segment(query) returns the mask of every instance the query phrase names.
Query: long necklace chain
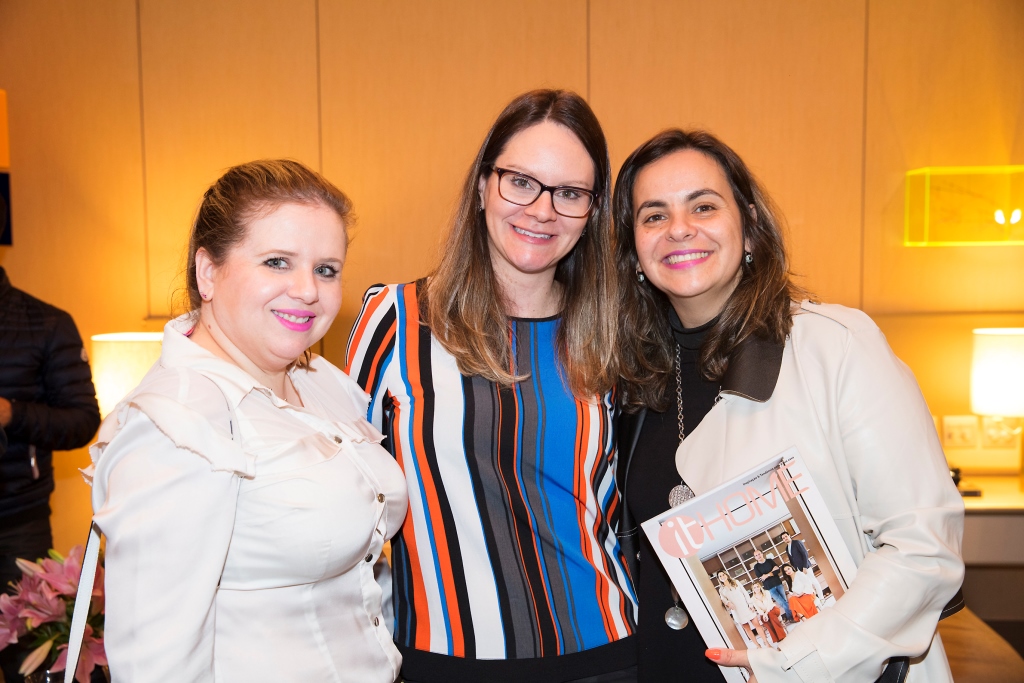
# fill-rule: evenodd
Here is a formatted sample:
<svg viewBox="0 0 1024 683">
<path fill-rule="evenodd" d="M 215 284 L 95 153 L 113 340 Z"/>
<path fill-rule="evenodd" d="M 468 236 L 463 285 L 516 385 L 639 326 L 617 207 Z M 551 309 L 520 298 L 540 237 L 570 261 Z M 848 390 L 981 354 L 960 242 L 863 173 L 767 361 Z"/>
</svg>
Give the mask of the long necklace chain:
<svg viewBox="0 0 1024 683">
<path fill-rule="evenodd" d="M 675 369 L 678 431 L 680 445 L 685 438 L 684 423 L 684 406 L 682 392 L 681 359 L 680 345 L 676 343 L 675 348 Z M 675 507 L 688 500 L 695 497 L 693 490 L 681 480 L 679 484 L 673 487 L 669 493 L 668 499 L 670 507 Z"/>
<path fill-rule="evenodd" d="M 679 441 L 681 444 L 685 437 L 684 424 L 684 409 L 682 391 L 681 364 L 681 355 L 680 346 L 677 342 L 675 346 L 675 369 L 676 389 L 677 411 L 678 431 Z"/>
<path fill-rule="evenodd" d="M 681 355 L 680 346 L 677 342 L 675 346 L 675 369 L 678 433 L 680 445 L 685 438 L 684 423 L 684 412 L 682 390 L 681 363 Z M 689 624 L 689 615 L 681 603 L 680 598 L 673 585 L 671 591 L 674 604 L 665 612 L 664 619 L 667 625 L 674 630 L 681 630 Z M 682 481 L 669 492 L 669 501 L 670 507 L 674 507 L 694 497 L 693 491 Z"/>
</svg>

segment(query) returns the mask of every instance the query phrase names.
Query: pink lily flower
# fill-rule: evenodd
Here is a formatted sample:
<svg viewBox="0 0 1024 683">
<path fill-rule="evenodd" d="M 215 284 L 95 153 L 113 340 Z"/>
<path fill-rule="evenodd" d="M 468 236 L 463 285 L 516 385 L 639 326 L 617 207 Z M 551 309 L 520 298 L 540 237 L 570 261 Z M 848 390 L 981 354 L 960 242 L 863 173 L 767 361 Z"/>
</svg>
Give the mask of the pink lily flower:
<svg viewBox="0 0 1024 683">
<path fill-rule="evenodd" d="M 85 552 L 81 546 L 74 546 L 66 559 L 55 552 L 52 558 L 40 560 L 39 565 L 42 569 L 36 574 L 41 579 L 58 595 L 75 595 L 78 591 L 78 583 L 82 573 L 82 557 Z"/>
<path fill-rule="evenodd" d="M 104 567 L 98 566 L 92 593 L 92 598 L 90 606 L 90 615 L 105 613 L 104 576 Z"/>
<path fill-rule="evenodd" d="M 104 666 L 108 664 L 103 646 L 102 638 L 94 638 L 92 627 L 87 624 L 78 666 L 75 675 L 75 680 L 79 683 L 88 683 L 93 670 L 97 666 Z M 58 647 L 60 653 L 56 661 L 50 668 L 51 672 L 63 671 L 66 667 L 67 661 L 67 651 L 68 645 L 64 644 Z"/>
<path fill-rule="evenodd" d="M 28 631 L 26 621 L 18 615 L 23 605 L 9 594 L 0 594 L 0 651 L 9 645 L 17 643 L 19 638 Z"/>
<path fill-rule="evenodd" d="M 0 651 L 8 645 L 16 643 L 20 637 L 26 633 L 28 629 L 25 620 L 18 615 L 23 605 L 18 597 L 0 593 Z"/>
<path fill-rule="evenodd" d="M 42 581 L 28 587 L 23 584 L 27 582 L 23 580 L 22 589 L 18 596 L 22 602 L 22 607 L 17 616 L 26 619 L 28 627 L 33 629 L 45 623 L 67 621 L 67 605 L 60 595 L 55 593 Z"/>
</svg>

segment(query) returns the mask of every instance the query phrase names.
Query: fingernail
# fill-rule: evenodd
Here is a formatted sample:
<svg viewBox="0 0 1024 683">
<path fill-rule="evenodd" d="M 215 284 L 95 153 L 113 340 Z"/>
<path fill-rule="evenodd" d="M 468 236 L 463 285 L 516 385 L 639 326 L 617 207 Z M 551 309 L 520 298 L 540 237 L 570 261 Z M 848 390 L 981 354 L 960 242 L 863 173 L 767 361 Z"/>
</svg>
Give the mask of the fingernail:
<svg viewBox="0 0 1024 683">
<path fill-rule="evenodd" d="M 721 658 L 721 650 L 712 648 L 713 649 L 707 649 L 705 653 L 706 657 L 712 660 L 717 661 Z"/>
</svg>

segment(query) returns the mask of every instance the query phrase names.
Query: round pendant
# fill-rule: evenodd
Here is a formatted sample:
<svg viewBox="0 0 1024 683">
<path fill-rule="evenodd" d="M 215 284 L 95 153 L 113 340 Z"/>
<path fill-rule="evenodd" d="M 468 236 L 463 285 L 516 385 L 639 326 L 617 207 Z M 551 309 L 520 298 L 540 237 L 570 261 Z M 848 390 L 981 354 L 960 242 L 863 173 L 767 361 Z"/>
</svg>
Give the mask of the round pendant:
<svg viewBox="0 0 1024 683">
<path fill-rule="evenodd" d="M 675 507 L 696 496 L 687 484 L 680 484 L 673 487 L 669 493 L 668 500 L 670 507 Z"/>
<path fill-rule="evenodd" d="M 674 605 L 666 611 L 664 619 L 667 625 L 674 630 L 682 630 L 689 624 L 689 616 L 685 609 L 679 605 Z"/>
</svg>

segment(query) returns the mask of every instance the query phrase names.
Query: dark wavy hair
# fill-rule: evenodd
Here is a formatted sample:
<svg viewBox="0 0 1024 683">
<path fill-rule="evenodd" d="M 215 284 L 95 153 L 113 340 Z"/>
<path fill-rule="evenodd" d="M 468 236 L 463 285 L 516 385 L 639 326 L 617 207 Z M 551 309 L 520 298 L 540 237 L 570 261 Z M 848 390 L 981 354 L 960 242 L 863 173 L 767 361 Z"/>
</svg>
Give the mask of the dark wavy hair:
<svg viewBox="0 0 1024 683">
<path fill-rule="evenodd" d="M 646 406 L 662 411 L 667 405 L 666 389 L 673 370 L 673 340 L 668 319 L 670 304 L 666 295 L 647 282 L 639 282 L 636 274 L 639 263 L 634 240 L 635 214 L 633 191 L 638 176 L 645 167 L 671 154 L 687 150 L 697 150 L 716 162 L 727 178 L 735 200 L 741 210 L 743 238 L 753 257 L 752 263 L 741 262 L 741 279 L 706 338 L 700 353 L 701 374 L 709 380 L 720 381 L 728 366 L 730 356 L 740 343 L 752 335 L 783 344 L 792 326 L 792 301 L 802 299 L 805 292 L 792 282 L 784 243 L 780 213 L 743 161 L 731 148 L 708 132 L 667 129 L 641 145 L 626 159 L 618 175 L 613 202 L 620 309 L 618 342 L 621 401 L 627 411 Z"/>
<path fill-rule="evenodd" d="M 566 90 L 535 90 L 520 95 L 507 105 L 489 130 L 464 181 L 461 195 L 438 265 L 427 282 L 421 305 L 421 316 L 439 342 L 455 358 L 463 375 L 478 375 L 505 386 L 526 378 L 510 365 L 511 349 L 506 292 L 502 292 L 493 270 L 485 218 L 479 190 L 479 180 L 493 171 L 493 164 L 515 134 L 548 120 L 569 129 L 579 140 L 595 165 L 595 199 L 584 232 L 574 247 L 557 265 L 555 279 L 563 286 L 562 315 L 556 338 L 556 353 L 563 366 L 568 386 L 579 397 L 591 396 L 609 391 L 616 379 L 614 341 L 617 314 L 612 249 L 610 164 L 605 136 L 595 115 L 582 96 Z"/>
</svg>

